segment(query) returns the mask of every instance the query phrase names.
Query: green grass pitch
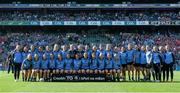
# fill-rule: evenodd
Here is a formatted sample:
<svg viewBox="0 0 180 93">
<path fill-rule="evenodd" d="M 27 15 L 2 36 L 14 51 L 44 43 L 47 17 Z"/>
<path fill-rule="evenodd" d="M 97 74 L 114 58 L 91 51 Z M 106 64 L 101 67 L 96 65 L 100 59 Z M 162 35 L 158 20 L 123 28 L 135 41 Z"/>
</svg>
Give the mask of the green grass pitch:
<svg viewBox="0 0 180 93">
<path fill-rule="evenodd" d="M 180 92 L 180 72 L 176 71 L 174 74 L 174 82 L 159 83 L 151 82 L 21 82 L 23 81 L 18 82 L 14 82 L 13 77 L 13 76 L 11 73 L 10 75 L 5 72 L 0 72 L 0 92 L 111 92 L 109 93 L 114 92 Z"/>
</svg>

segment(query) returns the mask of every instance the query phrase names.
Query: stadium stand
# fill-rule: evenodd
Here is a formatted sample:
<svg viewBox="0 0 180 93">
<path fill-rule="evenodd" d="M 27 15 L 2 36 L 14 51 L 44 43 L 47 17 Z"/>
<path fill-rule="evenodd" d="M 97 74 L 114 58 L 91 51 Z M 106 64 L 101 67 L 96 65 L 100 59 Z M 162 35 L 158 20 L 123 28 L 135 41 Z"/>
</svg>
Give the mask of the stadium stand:
<svg viewBox="0 0 180 93">
<path fill-rule="evenodd" d="M 7 54 L 9 51 L 14 49 L 16 44 L 29 45 L 33 44 L 34 45 L 42 46 L 58 44 L 62 45 L 67 44 L 72 44 L 72 43 L 88 45 L 97 44 L 95 45 L 111 43 L 115 46 L 127 46 L 128 43 L 132 43 L 138 45 L 152 45 L 150 46 L 156 45 L 160 45 L 164 46 L 164 45 L 168 44 L 172 47 L 174 52 L 176 55 L 176 59 L 180 61 L 180 49 L 179 45 L 180 39 L 180 33 L 177 32 L 179 31 L 153 31 L 153 29 L 150 30 L 152 30 L 151 32 L 145 31 L 138 31 L 141 33 L 133 33 L 129 30 L 131 32 L 125 32 L 117 30 L 113 31 L 113 32 L 108 30 L 92 29 L 86 31 L 82 30 L 83 31 L 80 30 L 75 32 L 63 30 L 64 29 L 53 31 L 58 34 L 51 33 L 53 32 L 51 31 L 45 31 L 39 30 L 35 31 L 29 30 L 31 31 L 23 31 L 17 32 L 12 30 L 14 29 L 9 29 L 9 31 L 3 31 L 0 35 L 0 46 L 1 60 L 5 61 Z"/>
<path fill-rule="evenodd" d="M 180 1 L 178 0 L 170 0 L 172 1 L 168 0 L 157 0 L 159 1 L 155 0 L 101 0 L 98 2 L 95 0 L 68 0 L 68 2 L 77 3 L 84 3 L 82 4 L 86 3 L 90 3 L 92 4 L 103 3 L 101 2 L 106 3 L 110 3 L 108 4 L 117 3 L 143 3 L 141 4 L 148 3 L 177 3 Z M 47 4 L 52 3 L 50 4 L 55 3 L 55 4 L 58 3 L 67 3 L 67 0 L 37 0 L 39 1 L 35 0 L 12 0 L 14 1 L 8 0 L 1 0 L 0 3 L 45 3 Z"/>
<path fill-rule="evenodd" d="M 46 12 L 42 12 L 38 10 L 34 11 L 25 11 L 17 10 L 15 11 L 0 11 L 4 13 L 1 13 L 0 16 L 0 21 L 167 21 L 176 20 L 180 20 L 180 12 L 178 11 L 157 11 L 153 12 L 139 11 L 134 12 L 132 11 L 122 11 L 124 10 L 118 11 L 119 10 L 111 12 L 109 11 L 97 11 L 99 12 L 93 11 L 68 11 L 54 10 L 50 10 Z"/>
</svg>

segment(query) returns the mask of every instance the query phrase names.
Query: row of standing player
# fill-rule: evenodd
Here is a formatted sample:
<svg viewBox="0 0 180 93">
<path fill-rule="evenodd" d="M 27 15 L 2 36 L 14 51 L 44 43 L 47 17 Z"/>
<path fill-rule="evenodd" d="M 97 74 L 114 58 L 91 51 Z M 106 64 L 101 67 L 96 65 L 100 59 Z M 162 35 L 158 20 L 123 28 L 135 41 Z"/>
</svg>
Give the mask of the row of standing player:
<svg viewBox="0 0 180 93">
<path fill-rule="evenodd" d="M 151 71 L 154 78 L 154 80 L 161 80 L 161 70 L 163 70 L 163 80 L 165 80 L 165 71 L 167 74 L 167 79 L 168 81 L 169 74 L 169 70 L 170 68 L 171 76 L 171 82 L 173 78 L 173 74 L 172 67 L 174 63 L 174 57 L 172 52 L 170 52 L 169 46 L 166 46 L 166 52 L 161 53 L 162 47 L 161 47 L 159 52 L 156 46 L 153 47 L 153 51 L 151 51 L 150 47 L 146 46 L 142 46 L 140 50 L 138 46 L 135 46 L 135 50 L 130 43 L 128 46 L 127 52 L 123 46 L 119 52 L 116 47 L 113 52 L 110 46 L 108 46 L 107 50 L 103 50 L 103 47 L 96 51 L 96 47 L 94 45 L 92 49 L 92 50 L 87 51 L 83 51 L 82 46 L 78 47 L 78 51 L 73 49 L 71 44 L 70 49 L 71 50 L 67 51 L 64 46 L 62 51 L 58 51 L 59 49 L 58 45 L 56 43 L 54 46 L 54 51 L 50 53 L 50 50 L 48 46 L 46 48 L 46 52 L 33 52 L 34 50 L 34 46 L 31 46 L 31 50 L 32 51 L 28 52 L 28 48 L 26 47 L 23 49 L 28 53 L 22 52 L 18 52 L 19 49 L 20 51 L 20 46 L 16 46 L 16 52 L 14 52 L 14 58 L 15 68 L 19 68 L 20 69 L 20 67 L 22 63 L 22 58 L 24 60 L 23 63 L 22 67 L 23 71 L 23 79 L 25 80 L 32 79 L 34 80 L 37 76 L 37 74 L 39 78 L 43 78 L 47 79 L 53 74 L 74 73 L 93 73 L 97 74 L 98 73 L 103 74 L 101 73 L 113 75 L 111 76 L 118 81 L 121 76 L 125 81 L 126 77 L 126 69 L 128 72 L 129 80 L 131 80 L 131 73 L 132 75 L 132 80 L 134 80 L 134 69 L 135 71 L 135 80 L 139 81 L 140 79 L 140 70 L 146 80 L 150 80 L 151 73 Z M 14 74 L 15 80 L 19 78 L 18 73 L 20 72 L 18 72 Z M 68 60 L 72 60 L 72 62 L 68 63 Z M 42 51 L 42 49 L 40 46 L 39 50 Z M 38 62 L 35 62 L 35 58 Z M 16 69 L 14 70 L 20 71 L 20 70 Z M 19 61 L 16 60 L 19 59 Z"/>
</svg>

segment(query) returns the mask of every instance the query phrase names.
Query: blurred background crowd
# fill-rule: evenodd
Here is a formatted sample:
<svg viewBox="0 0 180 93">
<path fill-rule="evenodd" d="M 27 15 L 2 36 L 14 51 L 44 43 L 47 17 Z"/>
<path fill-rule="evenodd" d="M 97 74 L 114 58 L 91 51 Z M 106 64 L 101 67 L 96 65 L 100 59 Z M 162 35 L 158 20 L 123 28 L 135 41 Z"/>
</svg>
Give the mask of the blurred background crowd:
<svg viewBox="0 0 180 93">
<path fill-rule="evenodd" d="M 168 43 L 170 45 L 175 55 L 177 62 L 180 61 L 180 33 L 177 31 L 150 31 L 152 32 L 144 31 L 139 31 L 140 33 L 133 32 L 131 29 L 130 32 L 125 32 L 117 30 L 113 31 L 112 31 L 105 29 L 90 29 L 86 31 L 85 30 L 75 31 L 69 31 L 57 30 L 53 32 L 51 31 L 41 31 L 43 30 L 35 31 L 31 31 L 33 30 L 27 31 L 19 31 L 17 32 L 12 30 L 0 32 L 0 56 L 0 62 L 5 62 L 7 56 L 10 51 L 14 49 L 16 44 L 26 45 L 30 45 L 32 44 L 38 46 L 42 46 L 58 44 L 60 45 L 77 44 L 89 45 L 89 46 L 93 45 L 106 44 L 111 44 L 114 46 L 119 46 L 117 47 L 123 46 L 127 46 L 129 42 L 135 45 L 146 45 L 155 46 L 153 45 L 161 46 L 159 45 L 164 46 Z"/>
<path fill-rule="evenodd" d="M 5 10 L 7 11 L 3 11 L 3 13 L 0 13 L 0 21 L 167 21 L 176 20 L 180 20 L 180 11 L 150 11 L 152 12 L 146 11 L 142 11 L 144 10 L 138 11 L 132 11 L 134 10 L 126 11 L 114 11 L 116 10 L 110 11 L 75 11 L 75 12 L 68 10 L 70 11 L 58 10 L 53 10 L 42 11 L 38 10 L 34 11 L 17 11 L 19 10 L 13 11 L 9 11 Z"/>
</svg>

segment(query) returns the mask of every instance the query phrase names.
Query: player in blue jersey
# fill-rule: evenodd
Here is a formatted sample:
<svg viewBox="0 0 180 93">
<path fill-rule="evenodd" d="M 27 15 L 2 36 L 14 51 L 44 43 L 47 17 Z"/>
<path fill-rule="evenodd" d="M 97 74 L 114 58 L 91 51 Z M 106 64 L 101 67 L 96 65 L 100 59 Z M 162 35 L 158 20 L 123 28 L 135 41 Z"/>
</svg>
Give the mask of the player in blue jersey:
<svg viewBox="0 0 180 93">
<path fill-rule="evenodd" d="M 161 71 L 164 72 L 166 68 L 165 65 L 165 51 L 163 46 L 159 46 L 159 51 L 158 51 L 161 58 L 161 62 L 162 60 L 161 65 Z M 165 74 L 163 72 L 163 81 L 165 81 Z"/>
<path fill-rule="evenodd" d="M 93 52 L 92 55 L 90 63 L 90 73 L 93 74 L 97 74 L 98 72 L 97 68 L 98 60 L 96 57 L 96 52 Z"/>
<path fill-rule="evenodd" d="M 23 48 L 22 57 L 23 55 L 23 60 L 25 60 L 26 59 L 29 52 L 28 53 L 28 48 L 29 47 L 25 46 Z M 24 82 L 24 73 L 22 71 L 22 78 Z"/>
<path fill-rule="evenodd" d="M 64 45 L 63 44 L 61 53 L 62 59 L 65 59 L 67 55 L 68 51 L 67 49 L 67 45 Z"/>
<path fill-rule="evenodd" d="M 105 61 L 104 54 L 102 52 L 99 54 L 98 63 L 98 73 L 101 74 L 105 74 Z"/>
<path fill-rule="evenodd" d="M 150 46 L 146 45 L 146 57 L 147 63 L 146 67 L 147 73 L 147 78 L 149 82 L 151 79 L 151 72 L 155 81 L 155 77 L 153 73 L 154 73 L 152 66 L 152 52 Z"/>
<path fill-rule="evenodd" d="M 132 44 L 128 44 L 127 57 L 127 66 L 129 79 L 131 82 L 131 77 L 132 75 L 132 80 L 134 80 L 134 65 L 133 67 L 134 61 L 134 52 Z"/>
<path fill-rule="evenodd" d="M 31 70 L 32 58 L 31 54 L 28 54 L 27 57 L 23 62 L 21 67 L 22 71 L 24 74 L 23 73 L 24 77 L 24 81 L 29 81 L 29 80 L 31 76 Z"/>
<path fill-rule="evenodd" d="M 64 73 L 65 61 L 62 57 L 62 55 L 60 54 L 58 54 L 58 59 L 56 59 L 56 74 L 63 74 Z"/>
<path fill-rule="evenodd" d="M 30 48 L 29 52 L 32 56 L 32 59 L 34 59 L 34 54 L 36 54 L 36 49 L 34 45 L 31 45 Z"/>
<path fill-rule="evenodd" d="M 42 77 L 43 75 L 43 79 L 46 81 L 49 77 L 49 71 L 50 73 L 49 68 L 49 61 L 46 56 L 46 54 L 43 54 L 43 57 L 41 61 L 41 71 L 40 72 Z"/>
<path fill-rule="evenodd" d="M 24 46 L 23 49 L 22 56 L 23 54 L 23 60 L 25 60 L 26 59 L 29 52 L 28 51 L 28 46 Z"/>
<path fill-rule="evenodd" d="M 41 46 L 38 47 L 38 52 L 37 52 L 39 60 L 42 60 L 42 57 L 44 52 L 43 51 L 43 47 Z"/>
<path fill-rule="evenodd" d="M 146 49 L 145 46 L 141 46 L 141 52 L 140 56 L 141 70 L 142 74 L 144 78 L 145 81 L 147 77 L 146 78 L 147 74 L 147 69 L 146 71 L 147 65 L 146 53 Z M 139 76 L 138 80 L 140 78 Z"/>
<path fill-rule="evenodd" d="M 85 45 L 84 53 L 85 52 L 89 53 L 88 54 L 88 58 L 91 58 L 91 50 L 90 50 L 88 45 Z"/>
<path fill-rule="evenodd" d="M 107 57 L 105 61 L 105 72 L 108 77 L 110 75 L 112 78 L 113 74 L 113 65 L 114 61 L 113 63 L 113 58 L 112 58 L 110 53 L 105 54 L 107 55 Z"/>
<path fill-rule="evenodd" d="M 84 50 L 83 49 L 83 45 L 78 45 L 78 49 L 76 54 L 80 55 L 79 56 L 79 59 L 83 58 Z"/>
<path fill-rule="evenodd" d="M 39 54 L 34 54 L 34 58 L 32 62 L 32 70 L 31 79 L 32 81 L 36 81 L 37 75 L 40 81 L 40 75 L 39 71 L 40 69 L 41 61 L 38 55 Z"/>
<path fill-rule="evenodd" d="M 45 49 L 46 47 L 45 51 L 46 50 L 44 54 L 46 54 L 47 61 L 48 60 L 50 60 L 50 55 L 52 52 L 50 46 L 46 46 Z"/>
<path fill-rule="evenodd" d="M 108 52 L 111 56 L 112 58 L 113 56 L 113 52 L 111 44 L 107 44 L 106 47 L 105 53 L 105 57 L 107 57 Z"/>
<path fill-rule="evenodd" d="M 21 46 L 19 45 L 17 45 L 15 50 L 13 54 L 13 58 L 14 72 L 14 78 L 15 82 L 19 80 L 20 73 L 21 67 L 21 65 L 23 61 L 23 56 L 21 50 Z"/>
<path fill-rule="evenodd" d="M 70 53 L 67 53 L 67 55 L 65 61 L 65 73 L 67 74 L 71 74 L 73 69 L 73 58 L 71 58 Z"/>
<path fill-rule="evenodd" d="M 81 58 L 82 62 L 82 67 L 81 65 L 82 70 L 82 74 L 88 74 L 89 72 L 90 59 L 88 58 L 88 54 L 89 53 L 85 52 L 82 59 Z"/>
<path fill-rule="evenodd" d="M 55 56 L 54 57 L 53 53 L 50 54 L 49 67 L 50 73 L 50 77 L 52 77 L 52 75 L 56 73 L 56 59 L 54 58 Z"/>
<path fill-rule="evenodd" d="M 82 65 L 81 58 L 80 60 L 78 53 L 77 55 L 76 53 L 75 58 L 73 62 L 73 73 L 76 74 L 81 74 L 81 63 Z"/>
<path fill-rule="evenodd" d="M 161 66 L 160 68 L 161 62 L 161 58 L 158 52 L 158 50 L 157 46 L 154 46 L 153 49 L 153 53 L 152 57 L 153 67 L 155 71 L 156 80 L 159 82 L 160 80 L 161 82 Z"/>
<path fill-rule="evenodd" d="M 114 76 L 112 77 L 114 77 L 114 81 L 120 81 L 120 68 L 121 66 L 119 56 L 117 53 L 115 53 L 113 59 L 114 59 L 113 62 L 113 72 Z"/>
<path fill-rule="evenodd" d="M 166 45 L 165 48 L 166 49 L 165 56 L 165 66 L 166 68 L 164 72 L 163 71 L 164 75 L 166 74 L 166 81 L 168 81 L 169 77 L 169 71 L 171 75 L 171 83 L 173 80 L 173 75 L 174 77 L 173 70 L 173 66 L 175 63 L 175 58 L 173 52 L 171 52 L 169 45 Z M 164 79 L 163 79 L 165 82 L 165 76 Z M 165 73 L 165 72 L 166 72 L 167 73 Z"/>
<path fill-rule="evenodd" d="M 135 47 L 134 54 L 134 61 L 135 65 L 134 63 L 135 69 L 135 80 L 138 81 L 140 80 L 140 56 L 141 54 L 139 46 L 136 45 Z"/>
<path fill-rule="evenodd" d="M 53 51 L 54 58 L 55 60 L 58 59 L 58 54 L 62 53 L 59 51 L 59 47 L 57 43 L 56 45 L 55 43 Z"/>
<path fill-rule="evenodd" d="M 91 56 L 90 56 L 92 59 L 92 53 L 94 55 L 96 59 L 98 58 L 98 54 L 97 47 L 94 45 L 92 48 L 91 52 Z"/>
<path fill-rule="evenodd" d="M 71 59 L 74 59 L 75 58 L 76 50 L 75 51 L 74 46 L 75 45 L 71 44 L 70 43 L 68 52 L 69 54 Z"/>
<path fill-rule="evenodd" d="M 99 57 L 100 53 L 102 53 L 104 58 L 106 51 L 105 53 L 104 47 L 101 43 L 99 46 L 99 50 L 97 50 L 98 54 Z"/>
<path fill-rule="evenodd" d="M 120 63 L 122 67 L 122 73 L 123 81 L 126 81 L 126 74 L 127 60 L 127 55 L 125 47 L 121 47 L 121 51 L 119 53 L 120 59 Z"/>
</svg>

